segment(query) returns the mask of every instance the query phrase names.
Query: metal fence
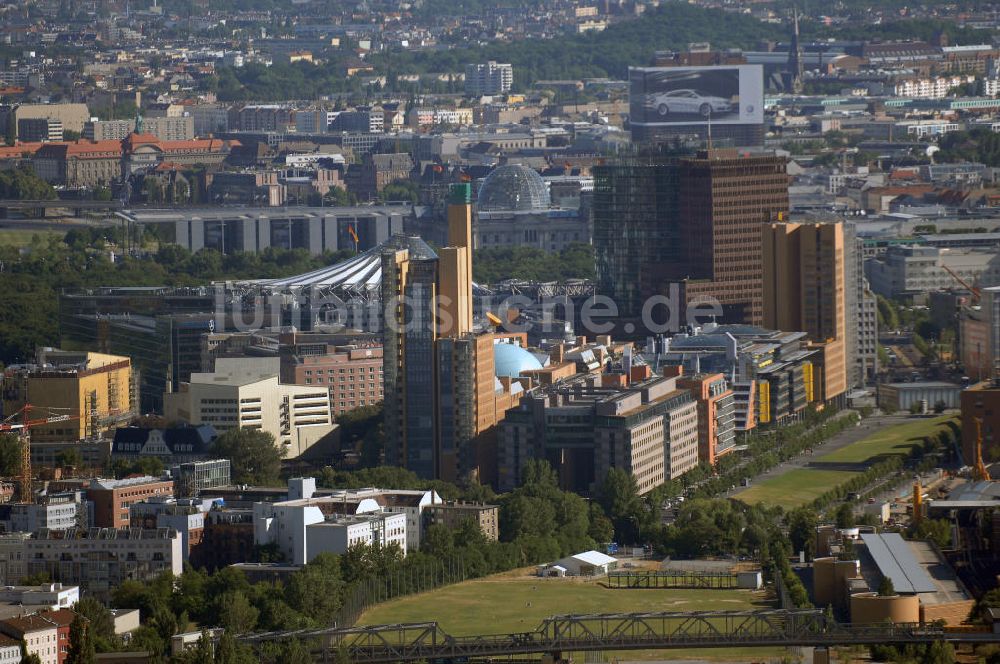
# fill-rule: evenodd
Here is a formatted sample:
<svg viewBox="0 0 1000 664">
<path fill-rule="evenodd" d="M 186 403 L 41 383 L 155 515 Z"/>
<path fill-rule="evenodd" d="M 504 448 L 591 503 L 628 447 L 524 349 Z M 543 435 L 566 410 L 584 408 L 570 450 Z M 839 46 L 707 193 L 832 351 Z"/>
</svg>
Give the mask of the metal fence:
<svg viewBox="0 0 1000 664">
<path fill-rule="evenodd" d="M 464 558 L 448 558 L 444 560 L 435 560 L 417 565 L 407 565 L 405 562 L 394 570 L 380 577 L 371 577 L 355 583 L 349 592 L 334 622 L 334 626 L 341 629 L 352 627 L 357 623 L 363 613 L 374 605 L 400 597 L 423 592 L 467 580 L 467 571 Z"/>
</svg>

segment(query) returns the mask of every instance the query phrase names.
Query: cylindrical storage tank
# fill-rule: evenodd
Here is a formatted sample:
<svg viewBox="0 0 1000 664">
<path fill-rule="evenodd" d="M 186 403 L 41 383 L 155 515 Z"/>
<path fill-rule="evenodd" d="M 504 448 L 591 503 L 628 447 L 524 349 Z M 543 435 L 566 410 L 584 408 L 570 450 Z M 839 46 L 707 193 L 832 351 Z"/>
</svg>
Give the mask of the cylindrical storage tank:
<svg viewBox="0 0 1000 664">
<path fill-rule="evenodd" d="M 832 526 L 820 526 L 816 531 L 816 545 L 815 556 L 820 557 L 828 556 L 830 553 L 830 542 L 837 536 L 837 530 Z"/>
<path fill-rule="evenodd" d="M 877 592 L 853 594 L 850 599 L 851 609 L 851 622 L 855 624 L 866 624 L 883 623 L 887 621 L 895 623 L 915 623 L 920 621 L 920 611 L 919 600 L 916 595 L 905 595 L 879 596 Z"/>
<path fill-rule="evenodd" d="M 817 606 L 824 607 L 831 604 L 835 601 L 836 568 L 837 558 L 833 557 L 828 557 L 824 558 L 818 558 L 813 561 L 813 589 L 814 601 Z"/>
<path fill-rule="evenodd" d="M 834 565 L 834 573 L 833 602 L 838 610 L 847 608 L 847 601 L 849 596 L 848 589 L 848 579 L 856 578 L 860 576 L 860 562 L 857 560 L 838 560 Z"/>
</svg>

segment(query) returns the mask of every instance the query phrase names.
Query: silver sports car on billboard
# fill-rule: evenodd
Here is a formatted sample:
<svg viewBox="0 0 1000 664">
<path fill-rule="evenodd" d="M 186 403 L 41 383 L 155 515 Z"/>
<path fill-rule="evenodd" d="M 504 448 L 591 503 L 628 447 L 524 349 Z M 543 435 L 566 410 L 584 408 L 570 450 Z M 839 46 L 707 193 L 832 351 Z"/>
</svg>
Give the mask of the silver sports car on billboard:
<svg viewBox="0 0 1000 664">
<path fill-rule="evenodd" d="M 652 108 L 660 116 L 666 116 L 672 113 L 688 113 L 697 114 L 703 117 L 708 117 L 716 113 L 729 113 L 734 109 L 730 100 L 715 96 L 705 95 L 695 90 L 689 89 L 676 89 L 670 91 L 648 94 L 646 107 Z"/>
</svg>

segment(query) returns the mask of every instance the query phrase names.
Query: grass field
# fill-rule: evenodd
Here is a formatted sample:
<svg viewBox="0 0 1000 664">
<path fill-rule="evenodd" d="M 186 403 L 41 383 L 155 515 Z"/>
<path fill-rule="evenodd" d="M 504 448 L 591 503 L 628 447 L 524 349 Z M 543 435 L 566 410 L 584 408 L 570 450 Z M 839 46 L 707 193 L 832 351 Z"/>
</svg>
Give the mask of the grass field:
<svg viewBox="0 0 1000 664">
<path fill-rule="evenodd" d="M 922 444 L 923 436 L 941 431 L 953 417 L 949 415 L 935 418 L 921 419 L 882 429 L 837 451 L 816 458 L 810 462 L 819 465 L 826 464 L 842 466 L 838 469 L 804 468 L 791 470 L 779 476 L 762 481 L 737 495 L 738 499 L 749 504 L 764 503 L 779 504 L 787 508 L 799 506 L 810 502 L 827 491 L 850 479 L 867 467 L 889 456 L 907 454 L 914 445 Z M 857 469 L 850 469 L 851 464 Z"/>
<path fill-rule="evenodd" d="M 737 610 L 751 608 L 774 608 L 762 593 L 731 590 L 610 590 L 593 581 L 574 579 L 544 579 L 526 576 L 523 570 L 519 576 L 501 575 L 457 584 L 426 593 L 406 597 L 378 605 L 363 615 L 358 625 L 389 624 L 434 620 L 447 632 L 454 636 L 533 631 L 546 617 L 563 614 L 716 610 Z M 704 659 L 738 661 L 757 661 L 783 655 L 784 650 L 779 648 L 727 648 L 656 652 L 622 652 L 618 659 Z"/>
<path fill-rule="evenodd" d="M 30 245 L 34 235 L 38 235 L 41 239 L 45 240 L 51 237 L 56 236 L 60 237 L 66 235 L 63 232 L 51 230 L 6 229 L 0 229 L 0 246 L 7 246 L 22 247 Z"/>
<path fill-rule="evenodd" d="M 951 415 L 929 419 L 922 419 L 883 429 L 855 443 L 819 458 L 821 461 L 835 463 L 874 463 L 877 457 L 895 454 L 908 454 L 911 448 L 922 443 L 924 437 L 943 428 L 948 421 L 955 418 Z"/>
<path fill-rule="evenodd" d="M 857 473 L 849 471 L 808 469 L 804 468 L 791 470 L 782 475 L 756 484 L 735 496 L 740 500 L 748 504 L 767 503 L 773 505 L 781 505 L 786 508 L 794 507 L 811 502 L 830 489 L 848 480 Z"/>
</svg>

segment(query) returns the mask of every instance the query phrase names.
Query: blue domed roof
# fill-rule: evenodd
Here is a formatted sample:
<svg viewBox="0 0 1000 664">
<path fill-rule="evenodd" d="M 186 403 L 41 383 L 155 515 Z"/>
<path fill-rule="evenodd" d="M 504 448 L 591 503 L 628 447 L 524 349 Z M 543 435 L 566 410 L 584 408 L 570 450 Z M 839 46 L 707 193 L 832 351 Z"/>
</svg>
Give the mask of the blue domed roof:
<svg viewBox="0 0 1000 664">
<path fill-rule="evenodd" d="M 496 376 L 515 378 L 520 376 L 521 372 L 542 369 L 542 365 L 537 358 L 525 349 L 510 343 L 496 343 L 494 347 L 495 369 Z"/>
</svg>

